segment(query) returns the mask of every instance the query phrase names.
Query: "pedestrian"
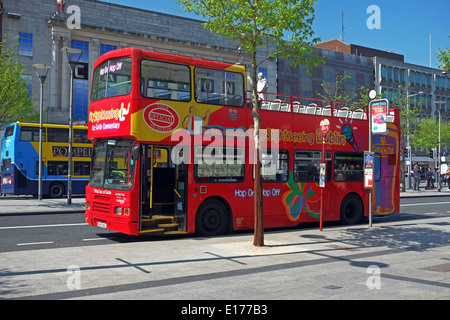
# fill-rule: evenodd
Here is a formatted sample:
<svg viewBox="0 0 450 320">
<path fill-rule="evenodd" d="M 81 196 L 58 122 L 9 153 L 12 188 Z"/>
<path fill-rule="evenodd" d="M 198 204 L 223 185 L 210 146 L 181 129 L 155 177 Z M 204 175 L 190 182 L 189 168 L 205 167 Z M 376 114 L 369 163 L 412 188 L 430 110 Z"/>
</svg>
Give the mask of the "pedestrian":
<svg viewBox="0 0 450 320">
<path fill-rule="evenodd" d="M 411 172 L 413 175 L 413 184 L 415 192 L 420 190 L 419 187 L 421 171 L 417 163 L 416 165 L 415 163 L 414 168 Z"/>
<path fill-rule="evenodd" d="M 429 166 L 427 172 L 426 176 L 427 182 L 427 186 L 426 188 L 427 190 L 434 189 L 434 181 L 433 183 L 434 176 L 432 171 L 430 167 Z"/>
<path fill-rule="evenodd" d="M 442 177 L 445 185 L 446 183 L 447 185 L 450 189 L 450 166 L 448 166 L 446 172 L 444 173 Z"/>
</svg>

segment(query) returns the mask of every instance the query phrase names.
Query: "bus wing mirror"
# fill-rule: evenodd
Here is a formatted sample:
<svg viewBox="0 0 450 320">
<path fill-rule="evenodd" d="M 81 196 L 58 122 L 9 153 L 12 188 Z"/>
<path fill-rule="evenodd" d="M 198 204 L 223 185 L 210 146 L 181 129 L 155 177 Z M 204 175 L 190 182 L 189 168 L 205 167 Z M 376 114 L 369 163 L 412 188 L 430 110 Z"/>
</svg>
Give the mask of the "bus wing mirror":
<svg viewBox="0 0 450 320">
<path fill-rule="evenodd" d="M 137 161 L 139 158 L 140 150 L 140 146 L 134 146 L 131 153 L 131 159 L 135 161 Z"/>
</svg>

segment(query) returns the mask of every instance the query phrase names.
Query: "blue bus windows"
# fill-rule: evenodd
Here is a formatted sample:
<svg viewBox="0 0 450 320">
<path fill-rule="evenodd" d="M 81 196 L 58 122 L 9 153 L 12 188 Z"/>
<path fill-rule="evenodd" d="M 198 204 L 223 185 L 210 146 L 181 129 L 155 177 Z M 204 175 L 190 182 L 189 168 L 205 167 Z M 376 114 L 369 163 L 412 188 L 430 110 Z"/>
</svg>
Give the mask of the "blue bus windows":
<svg viewBox="0 0 450 320">
<path fill-rule="evenodd" d="M 68 173 L 68 162 L 66 161 L 48 161 L 47 166 L 47 174 L 50 175 L 67 175 Z"/>
<path fill-rule="evenodd" d="M 68 143 L 69 139 L 69 131 L 68 129 L 56 128 L 48 128 L 48 141 L 51 142 L 57 142 Z"/>
<path fill-rule="evenodd" d="M 75 161 L 74 164 L 74 175 L 77 176 L 89 176 L 90 174 L 90 162 L 88 161 L 83 161 L 85 162 L 79 161 Z"/>
<path fill-rule="evenodd" d="M 13 135 L 14 133 L 15 126 L 13 125 L 9 125 L 11 126 L 7 126 L 5 129 L 4 137 L 6 138 Z"/>
<path fill-rule="evenodd" d="M 21 127 L 20 135 L 19 140 L 22 141 L 26 141 L 39 142 L 39 128 L 37 127 Z M 43 138 L 42 141 L 45 141 L 45 129 L 44 129 L 42 134 Z"/>
</svg>

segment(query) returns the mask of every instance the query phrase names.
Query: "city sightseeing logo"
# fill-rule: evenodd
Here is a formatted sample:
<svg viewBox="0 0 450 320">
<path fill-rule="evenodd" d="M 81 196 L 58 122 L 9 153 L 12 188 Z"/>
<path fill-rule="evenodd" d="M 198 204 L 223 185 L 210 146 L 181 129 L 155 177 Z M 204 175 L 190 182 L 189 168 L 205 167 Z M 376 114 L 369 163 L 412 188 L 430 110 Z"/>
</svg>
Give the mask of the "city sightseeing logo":
<svg viewBox="0 0 450 320">
<path fill-rule="evenodd" d="M 120 128 L 120 123 L 124 121 L 129 112 L 130 106 L 129 102 L 126 108 L 125 105 L 122 101 L 120 108 L 115 108 L 117 109 L 112 108 L 108 110 L 102 110 L 91 112 L 89 112 L 89 123 L 92 123 L 92 131 L 110 130 L 112 129 L 116 130 Z M 99 123 L 112 120 L 114 122 L 103 123 Z"/>
</svg>

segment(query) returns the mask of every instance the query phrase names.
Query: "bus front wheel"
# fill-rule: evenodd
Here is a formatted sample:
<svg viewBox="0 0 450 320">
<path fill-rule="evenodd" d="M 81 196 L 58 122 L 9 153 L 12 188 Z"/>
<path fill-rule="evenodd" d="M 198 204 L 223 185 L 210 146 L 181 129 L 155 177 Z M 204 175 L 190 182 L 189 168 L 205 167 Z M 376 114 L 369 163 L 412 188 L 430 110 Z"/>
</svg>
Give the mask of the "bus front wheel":
<svg viewBox="0 0 450 320">
<path fill-rule="evenodd" d="M 364 214 L 364 210 L 363 205 L 360 198 L 354 194 L 348 194 L 342 202 L 341 207 L 340 213 L 341 217 L 341 222 L 344 224 L 354 224 L 359 223 L 362 219 Z"/>
<path fill-rule="evenodd" d="M 226 232 L 228 224 L 228 211 L 225 206 L 221 201 L 215 199 L 211 199 L 206 201 L 200 206 L 196 216 L 196 234 L 203 236 L 210 236 L 223 234 Z"/>
<path fill-rule="evenodd" d="M 61 183 L 57 182 L 51 184 L 49 190 L 49 194 L 50 198 L 60 198 L 63 196 L 64 192 L 64 187 Z"/>
</svg>

